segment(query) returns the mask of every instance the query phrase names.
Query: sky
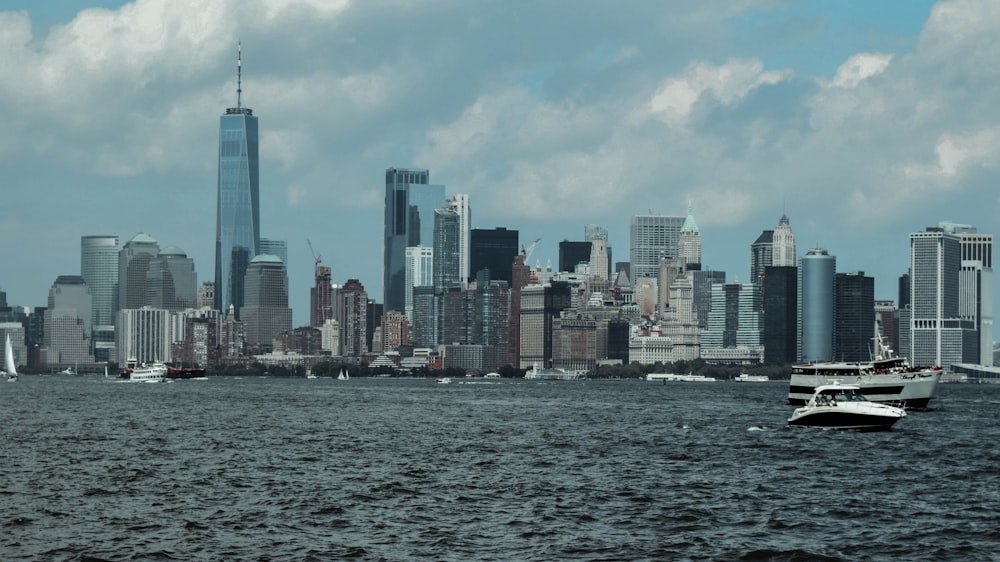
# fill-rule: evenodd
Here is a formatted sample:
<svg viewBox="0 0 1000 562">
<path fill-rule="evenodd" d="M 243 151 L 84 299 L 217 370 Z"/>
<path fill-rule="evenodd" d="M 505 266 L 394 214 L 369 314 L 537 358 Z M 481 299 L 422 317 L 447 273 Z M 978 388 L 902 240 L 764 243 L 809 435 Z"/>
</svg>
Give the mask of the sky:
<svg viewBox="0 0 1000 562">
<path fill-rule="evenodd" d="M 169 0 L 44 2 L 0 0 L 0 286 L 13 306 L 44 306 L 56 276 L 80 273 L 80 236 L 117 233 L 122 244 L 141 231 L 193 257 L 200 282 L 213 280 L 219 116 L 236 103 L 236 52 L 242 44 L 242 101 L 260 120 L 261 235 L 288 241 L 290 298 L 296 326 L 307 324 L 313 266 L 309 242 L 338 283 L 357 277 L 374 299 L 381 300 L 381 256 L 385 168 L 421 167 L 450 194 L 470 194 L 473 228 L 517 228 L 522 244 L 541 239 L 529 261 L 558 264 L 558 242 L 583 239 L 586 223 L 607 226 L 615 261 L 628 261 L 630 216 L 638 214 L 686 215 L 689 204 L 702 234 L 704 267 L 727 272 L 727 281 L 748 282 L 751 242 L 787 214 L 800 255 L 817 246 L 836 256 L 838 272 L 864 272 L 876 279 L 876 298 L 897 300 L 897 279 L 909 266 L 909 234 L 948 220 L 997 234 L 1000 190 L 996 189 L 1000 124 L 1000 5 L 993 0 L 805 1 L 763 0 L 594 1 L 338 0 Z"/>
</svg>

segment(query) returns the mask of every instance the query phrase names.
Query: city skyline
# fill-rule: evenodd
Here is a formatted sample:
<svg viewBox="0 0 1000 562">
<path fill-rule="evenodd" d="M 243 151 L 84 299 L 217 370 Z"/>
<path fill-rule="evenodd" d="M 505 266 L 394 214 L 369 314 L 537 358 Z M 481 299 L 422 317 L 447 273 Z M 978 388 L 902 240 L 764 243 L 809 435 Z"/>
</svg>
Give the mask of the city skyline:
<svg viewBox="0 0 1000 562">
<path fill-rule="evenodd" d="M 141 232 L 186 250 L 202 281 L 212 280 L 220 113 L 236 98 L 236 45 L 242 41 L 243 103 L 259 113 L 261 233 L 289 244 L 289 295 L 295 326 L 307 325 L 314 272 L 309 239 L 338 284 L 356 277 L 372 297 L 382 298 L 383 171 L 390 167 L 427 169 L 448 195 L 468 194 L 475 229 L 517 229 L 522 245 L 541 239 L 529 263 L 558 263 L 558 242 L 583 239 L 587 224 L 606 226 L 615 261 L 627 260 L 630 218 L 637 215 L 685 216 L 689 200 L 702 235 L 704 268 L 725 271 L 729 282 L 749 282 L 750 243 L 786 214 L 797 236 L 799 256 L 818 246 L 837 256 L 838 272 L 862 271 L 876 279 L 876 298 L 897 300 L 897 280 L 909 266 L 909 235 L 947 219 L 997 233 L 998 202 L 990 150 L 1000 137 L 1000 113 L 988 103 L 1000 80 L 987 55 L 998 36 L 1000 16 L 989 2 L 886 2 L 875 6 L 823 3 L 670 6 L 635 4 L 626 13 L 598 4 L 581 14 L 557 5 L 451 4 L 409 8 L 302 2 L 237 9 L 237 3 L 218 2 L 192 19 L 193 3 L 103 1 L 92 11 L 14 1 L 0 19 L 11 52 L 0 96 L 10 135 L 0 147 L 5 172 L 0 251 L 13 262 L 0 277 L 11 304 L 39 307 L 56 277 L 80 273 L 80 237 L 115 234 L 123 242 Z M 405 22 L 429 30 L 418 43 L 391 33 Z"/>
</svg>

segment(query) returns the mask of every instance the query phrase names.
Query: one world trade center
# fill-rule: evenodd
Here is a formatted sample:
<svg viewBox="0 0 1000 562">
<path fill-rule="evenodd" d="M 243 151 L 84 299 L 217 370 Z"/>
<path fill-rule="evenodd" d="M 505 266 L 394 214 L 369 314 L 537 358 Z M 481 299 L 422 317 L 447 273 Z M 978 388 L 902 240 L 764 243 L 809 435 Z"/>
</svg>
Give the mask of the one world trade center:
<svg viewBox="0 0 1000 562">
<path fill-rule="evenodd" d="M 259 205 L 258 122 L 251 109 L 242 106 L 241 93 L 241 58 L 238 54 L 237 68 L 238 72 L 237 97 L 236 107 L 228 108 L 220 119 L 215 270 L 215 306 L 224 316 L 233 307 L 238 317 L 243 301 L 243 286 L 245 273 L 250 262 L 257 254 L 260 246 Z"/>
</svg>

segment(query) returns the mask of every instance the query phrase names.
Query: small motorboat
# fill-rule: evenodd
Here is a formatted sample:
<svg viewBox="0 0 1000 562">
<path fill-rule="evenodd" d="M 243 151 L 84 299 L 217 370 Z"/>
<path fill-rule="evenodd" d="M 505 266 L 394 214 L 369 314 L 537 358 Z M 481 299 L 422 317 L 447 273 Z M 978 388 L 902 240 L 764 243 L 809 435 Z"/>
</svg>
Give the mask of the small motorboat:
<svg viewBox="0 0 1000 562">
<path fill-rule="evenodd" d="M 440 378 L 436 379 L 436 382 L 442 384 L 450 384 L 452 381 L 452 379 L 447 377 L 442 377 L 444 378 Z"/>
<path fill-rule="evenodd" d="M 862 392 L 860 387 L 855 385 L 830 384 L 818 386 L 806 405 L 795 409 L 788 421 L 788 425 L 820 427 L 834 429 L 852 429 L 866 431 L 888 430 L 900 419 L 907 415 L 904 409 L 893 406 L 869 401 Z"/>
</svg>

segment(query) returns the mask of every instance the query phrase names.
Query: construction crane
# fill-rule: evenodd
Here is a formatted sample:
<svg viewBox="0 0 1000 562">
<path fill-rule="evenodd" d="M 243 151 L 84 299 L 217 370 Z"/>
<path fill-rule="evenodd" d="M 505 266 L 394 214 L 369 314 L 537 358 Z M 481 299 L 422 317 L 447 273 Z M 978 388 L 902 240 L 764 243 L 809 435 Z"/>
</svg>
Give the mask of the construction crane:
<svg viewBox="0 0 1000 562">
<path fill-rule="evenodd" d="M 539 242 L 540 242 L 540 238 L 536 238 L 526 249 L 523 244 L 522 246 L 521 253 L 524 257 L 524 263 L 527 263 L 529 258 Z"/>
<path fill-rule="evenodd" d="M 314 268 L 317 270 L 321 262 L 321 256 L 317 255 L 314 250 L 310 239 L 307 238 L 307 242 L 311 253 L 314 259 Z"/>
</svg>

